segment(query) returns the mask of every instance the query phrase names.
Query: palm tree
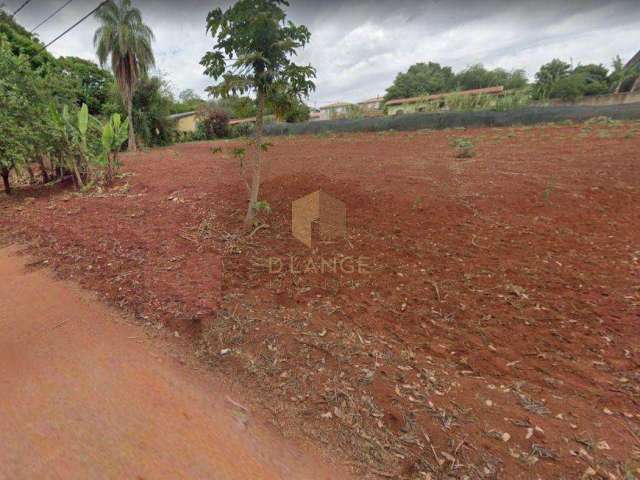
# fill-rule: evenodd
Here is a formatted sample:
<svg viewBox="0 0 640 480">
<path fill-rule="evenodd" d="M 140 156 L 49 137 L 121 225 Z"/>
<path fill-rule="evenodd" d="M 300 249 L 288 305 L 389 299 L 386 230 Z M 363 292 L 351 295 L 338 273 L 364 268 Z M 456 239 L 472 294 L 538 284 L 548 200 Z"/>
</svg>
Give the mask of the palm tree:
<svg viewBox="0 0 640 480">
<path fill-rule="evenodd" d="M 115 76 L 122 99 L 126 106 L 129 120 L 129 151 L 136 151 L 136 145 L 132 114 L 132 102 L 136 84 L 140 76 L 146 74 L 149 68 L 155 66 L 155 59 L 151 46 L 154 36 L 150 28 L 142 22 L 140 10 L 131 6 L 131 0 L 119 0 L 116 4 L 113 0 L 109 0 L 95 13 L 101 25 L 95 33 L 94 44 L 98 58 L 103 67 L 110 57 L 112 70 Z"/>
</svg>

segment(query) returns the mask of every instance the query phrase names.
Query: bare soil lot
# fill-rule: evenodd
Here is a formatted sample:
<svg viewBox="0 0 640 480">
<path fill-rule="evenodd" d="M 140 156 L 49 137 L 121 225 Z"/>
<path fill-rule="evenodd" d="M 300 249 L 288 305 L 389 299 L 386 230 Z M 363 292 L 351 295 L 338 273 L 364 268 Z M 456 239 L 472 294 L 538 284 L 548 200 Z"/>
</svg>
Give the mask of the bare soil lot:
<svg viewBox="0 0 640 480">
<path fill-rule="evenodd" d="M 242 141 L 188 144 L 127 156 L 124 171 L 129 173 L 114 192 L 81 194 L 54 187 L 27 190 L 0 202 L 0 227 L 8 237 L 28 241 L 32 252 L 66 278 L 74 278 L 147 323 L 193 338 L 199 355 L 234 378 L 273 414 L 273 421 L 285 435 L 305 435 L 324 445 L 360 473 L 375 478 L 635 478 L 640 464 L 640 123 L 578 125 L 271 138 L 261 196 L 273 211 L 261 217 L 267 225 L 248 237 L 240 228 L 247 197 L 231 150 Z M 315 238 L 311 250 L 291 236 L 291 201 L 321 188 L 346 204 L 348 237 L 328 243 Z M 366 262 L 365 272 L 314 268 L 322 259 L 345 258 Z M 459 137 L 471 137 L 476 156 L 460 160 L 450 142 Z M 284 260 L 281 272 L 268 266 L 272 256 Z M 211 153 L 219 145 L 224 153 Z"/>
</svg>

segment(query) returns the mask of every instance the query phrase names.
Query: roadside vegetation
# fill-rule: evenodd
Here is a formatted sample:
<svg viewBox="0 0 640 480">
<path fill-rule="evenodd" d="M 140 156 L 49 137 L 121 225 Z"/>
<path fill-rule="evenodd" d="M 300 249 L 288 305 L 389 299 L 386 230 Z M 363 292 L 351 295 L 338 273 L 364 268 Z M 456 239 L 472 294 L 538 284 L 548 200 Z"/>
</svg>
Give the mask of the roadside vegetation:
<svg viewBox="0 0 640 480">
<path fill-rule="evenodd" d="M 114 75 L 91 62 L 73 57 L 53 58 L 40 42 L 4 12 L 0 12 L 0 117 L 0 170 L 6 194 L 12 193 L 12 180 L 25 177 L 32 183 L 71 180 L 79 190 L 95 186 L 111 186 L 117 173 L 119 149 L 128 141 L 122 130 L 130 129 L 130 117 L 122 114 L 122 110 L 130 110 L 114 90 Z M 112 27 L 110 35 L 117 35 L 118 27 Z M 103 8 L 114 8 L 115 4 L 107 2 Z M 129 143 L 134 139 L 130 130 Z"/>
</svg>

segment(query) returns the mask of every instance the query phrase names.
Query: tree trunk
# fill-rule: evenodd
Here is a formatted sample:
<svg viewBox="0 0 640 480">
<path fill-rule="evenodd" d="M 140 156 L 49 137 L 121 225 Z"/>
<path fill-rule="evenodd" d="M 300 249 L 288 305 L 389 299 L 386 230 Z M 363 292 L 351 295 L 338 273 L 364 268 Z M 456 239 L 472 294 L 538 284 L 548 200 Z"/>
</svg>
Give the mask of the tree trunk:
<svg viewBox="0 0 640 480">
<path fill-rule="evenodd" d="M 78 166 L 78 163 L 75 156 L 73 154 L 71 157 L 72 170 L 74 175 L 76 186 L 79 190 L 84 188 L 84 183 L 81 176 Z"/>
<path fill-rule="evenodd" d="M 49 182 L 49 177 L 47 169 L 45 165 L 44 157 L 40 156 L 38 161 L 41 169 L 42 179 L 45 184 Z"/>
<path fill-rule="evenodd" d="M 256 117 L 255 142 L 256 151 L 253 164 L 252 177 L 249 202 L 244 222 L 246 226 L 250 226 L 255 218 L 255 205 L 258 201 L 259 190 L 260 186 L 261 162 L 263 124 L 263 120 L 265 100 L 264 92 L 258 88 L 257 97 L 257 104 L 258 102 Z"/>
<path fill-rule="evenodd" d="M 117 159 L 117 152 L 107 153 L 107 166 L 105 182 L 106 187 L 110 187 L 113 185 L 114 175 L 114 166 Z"/>
<path fill-rule="evenodd" d="M 623 83 L 623 80 L 621 80 L 617 85 L 617 86 L 614 93 L 617 94 L 619 94 Z"/>
<path fill-rule="evenodd" d="M 132 103 L 133 92 L 132 91 L 127 100 L 127 110 L 129 122 L 129 127 L 128 150 L 130 152 L 136 152 L 137 150 L 134 127 L 133 125 L 132 110 L 133 110 Z"/>
<path fill-rule="evenodd" d="M 27 167 L 27 171 L 29 175 L 30 180 L 30 184 L 35 184 L 36 182 L 35 175 L 31 166 L 32 165 L 28 165 Z"/>
<path fill-rule="evenodd" d="M 0 176 L 1 174 L 3 180 L 5 192 L 8 195 L 12 194 L 11 193 L 11 188 L 9 179 L 10 171 L 10 170 L 4 167 L 0 170 Z"/>
</svg>

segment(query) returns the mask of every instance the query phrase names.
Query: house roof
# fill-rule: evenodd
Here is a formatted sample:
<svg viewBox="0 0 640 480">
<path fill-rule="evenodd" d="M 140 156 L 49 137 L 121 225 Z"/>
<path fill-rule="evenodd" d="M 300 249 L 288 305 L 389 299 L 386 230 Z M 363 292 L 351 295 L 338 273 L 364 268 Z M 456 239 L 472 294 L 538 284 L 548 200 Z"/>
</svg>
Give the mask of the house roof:
<svg viewBox="0 0 640 480">
<path fill-rule="evenodd" d="M 366 104 L 373 103 L 382 102 L 384 98 L 379 96 L 377 97 L 376 97 L 368 99 L 358 102 L 358 104 Z"/>
<path fill-rule="evenodd" d="M 191 112 L 186 112 L 169 115 L 167 118 L 170 120 L 177 120 L 186 117 L 191 116 L 197 113 L 196 111 L 189 111 Z"/>
<path fill-rule="evenodd" d="M 256 121 L 256 117 L 246 117 L 248 118 L 235 119 L 231 119 L 229 122 L 230 125 L 233 125 L 245 123 L 251 123 Z"/>
<path fill-rule="evenodd" d="M 638 51 L 629 61 L 625 66 L 625 69 L 628 68 L 634 67 L 635 65 L 640 64 L 640 51 Z"/>
<path fill-rule="evenodd" d="M 461 95 L 465 96 L 469 95 L 492 94 L 501 94 L 504 90 L 504 86 L 496 86 L 492 87 L 462 91 L 451 92 L 422 96 L 399 99 L 391 100 L 385 103 L 388 105 L 398 105 L 403 104 L 425 102 L 438 99 L 445 98 L 452 95 Z"/>
<path fill-rule="evenodd" d="M 336 102 L 334 103 L 319 107 L 320 110 L 323 110 L 332 108 L 336 108 L 338 107 L 351 105 L 350 103 L 344 102 Z"/>
</svg>

